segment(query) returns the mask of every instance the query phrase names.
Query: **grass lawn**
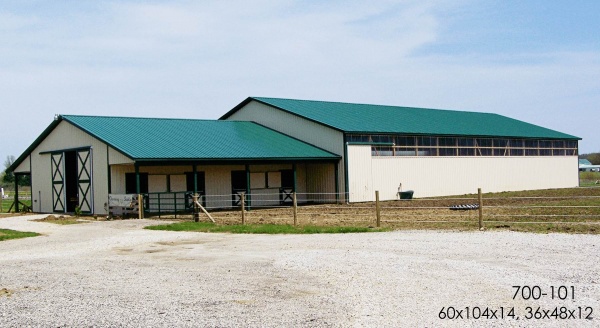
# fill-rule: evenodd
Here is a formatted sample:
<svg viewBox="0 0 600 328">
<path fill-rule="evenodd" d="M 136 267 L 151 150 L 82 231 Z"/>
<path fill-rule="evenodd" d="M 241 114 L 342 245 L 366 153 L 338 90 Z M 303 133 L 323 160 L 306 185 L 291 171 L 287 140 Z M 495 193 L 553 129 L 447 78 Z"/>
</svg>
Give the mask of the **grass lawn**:
<svg viewBox="0 0 600 328">
<path fill-rule="evenodd" d="M 2 199 L 1 202 L 1 209 L 0 213 L 7 213 L 9 209 L 13 203 L 14 199 L 13 198 L 10 198 L 6 199 Z M 31 207 L 31 200 L 21 200 L 21 202 L 25 204 L 30 207 Z M 23 207 L 21 203 L 19 206 L 20 210 Z M 13 205 L 12 211 L 14 212 L 14 207 Z"/>
<path fill-rule="evenodd" d="M 24 238 L 29 237 L 39 236 L 39 234 L 38 233 L 30 232 L 24 232 L 6 229 L 0 229 L 0 241 L 12 239 Z"/>
<path fill-rule="evenodd" d="M 596 187 L 600 186 L 600 184 L 596 182 L 600 182 L 600 172 L 581 172 L 579 173 L 580 181 L 580 186 L 583 187 L 589 187 L 596 186 Z"/>
<path fill-rule="evenodd" d="M 391 230 L 381 228 L 377 229 L 365 227 L 357 227 L 341 226 L 337 227 L 331 226 L 326 227 L 322 226 L 299 226 L 287 225 L 265 224 L 233 225 L 219 225 L 208 222 L 180 222 L 166 225 L 149 226 L 145 229 L 156 230 L 183 231 L 210 232 L 223 232 L 243 234 L 308 234 L 331 233 L 354 233 L 363 232 L 384 231 Z"/>
</svg>

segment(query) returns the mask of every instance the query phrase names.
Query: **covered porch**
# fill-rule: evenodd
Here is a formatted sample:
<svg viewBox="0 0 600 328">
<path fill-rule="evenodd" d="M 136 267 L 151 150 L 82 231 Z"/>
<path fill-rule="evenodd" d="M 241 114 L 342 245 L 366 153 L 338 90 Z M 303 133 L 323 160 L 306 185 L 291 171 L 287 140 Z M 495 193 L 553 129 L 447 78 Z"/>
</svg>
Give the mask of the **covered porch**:
<svg viewBox="0 0 600 328">
<path fill-rule="evenodd" d="M 288 161 L 284 160 L 274 161 L 226 161 L 220 162 L 208 161 L 137 161 L 131 164 L 110 165 L 110 185 L 109 194 L 144 194 L 144 208 L 149 214 L 176 213 L 191 211 L 191 198 L 193 194 L 199 194 L 202 205 L 209 210 L 234 208 L 241 206 L 242 194 L 246 195 L 245 204 L 248 209 L 265 207 L 286 206 L 292 204 L 292 193 L 296 191 L 298 203 L 318 203 L 339 201 L 338 170 L 338 159 L 329 161 Z"/>
</svg>

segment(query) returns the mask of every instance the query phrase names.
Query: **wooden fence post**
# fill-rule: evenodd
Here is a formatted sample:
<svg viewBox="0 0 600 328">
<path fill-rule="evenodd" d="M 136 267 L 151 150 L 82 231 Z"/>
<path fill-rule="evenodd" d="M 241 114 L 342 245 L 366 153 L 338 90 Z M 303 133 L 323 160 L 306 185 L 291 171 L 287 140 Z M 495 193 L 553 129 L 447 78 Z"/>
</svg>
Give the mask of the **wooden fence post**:
<svg viewBox="0 0 600 328">
<path fill-rule="evenodd" d="M 295 190 L 292 194 L 293 200 L 293 212 L 294 226 L 297 226 L 298 222 L 297 221 L 297 199 Z"/>
<path fill-rule="evenodd" d="M 379 190 L 375 191 L 376 203 L 376 226 L 379 227 L 380 227 L 380 211 L 379 194 Z"/>
<path fill-rule="evenodd" d="M 478 188 L 478 205 L 479 223 L 479 229 L 482 230 L 483 230 L 483 209 L 482 192 L 481 188 Z"/>
<path fill-rule="evenodd" d="M 196 193 L 194 193 L 192 197 L 193 201 L 193 208 L 194 210 L 193 214 L 194 218 L 194 222 L 199 222 L 199 212 L 198 201 L 199 195 Z"/>
<path fill-rule="evenodd" d="M 245 225 L 245 194 L 243 191 L 241 194 L 240 192 L 241 211 L 242 225 Z"/>
<path fill-rule="evenodd" d="M 143 196 L 142 194 L 138 194 L 138 219 L 143 219 L 144 217 L 143 213 L 144 209 L 143 202 Z"/>
</svg>

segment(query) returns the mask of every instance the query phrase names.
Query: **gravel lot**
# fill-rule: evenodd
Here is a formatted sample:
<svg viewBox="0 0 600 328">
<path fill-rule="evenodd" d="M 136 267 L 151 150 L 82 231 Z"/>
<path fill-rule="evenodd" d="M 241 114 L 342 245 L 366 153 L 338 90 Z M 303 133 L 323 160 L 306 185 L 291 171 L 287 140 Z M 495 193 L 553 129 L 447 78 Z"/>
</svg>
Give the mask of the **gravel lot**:
<svg viewBox="0 0 600 328">
<path fill-rule="evenodd" d="M 0 326 L 83 327 L 180 327 L 270 327 L 293 326 L 326 327 L 360 327 L 517 326 L 600 327 L 600 236 L 551 234 L 543 235 L 508 232 L 452 232 L 402 231 L 379 233 L 333 235 L 244 235 L 149 231 L 142 227 L 160 222 L 145 220 L 109 221 L 65 226 L 28 221 L 42 216 L 0 217 L 0 228 L 40 232 L 44 236 L 0 242 Z M 459 310 L 476 307 L 498 310 L 513 307 L 519 319 L 442 320 L 438 318 L 440 310 L 452 306 Z M 576 319 L 560 320 L 525 320 L 526 307 L 547 309 L 582 307 L 582 315 L 587 314 L 586 307 L 593 307 L 593 320 Z M 546 295 L 537 300 L 513 299 L 514 285 L 539 286 Z M 574 286 L 575 300 L 551 299 L 551 286 Z"/>
</svg>

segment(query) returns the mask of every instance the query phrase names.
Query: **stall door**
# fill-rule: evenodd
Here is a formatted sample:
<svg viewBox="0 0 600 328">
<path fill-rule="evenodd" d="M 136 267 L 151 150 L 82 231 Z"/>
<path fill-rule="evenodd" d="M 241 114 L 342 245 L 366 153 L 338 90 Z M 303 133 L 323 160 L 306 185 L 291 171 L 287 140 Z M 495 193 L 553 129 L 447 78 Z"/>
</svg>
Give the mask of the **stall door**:
<svg viewBox="0 0 600 328">
<path fill-rule="evenodd" d="M 65 212 L 65 202 L 64 179 L 64 152 L 51 154 L 51 162 L 52 184 L 52 196 L 53 212 Z"/>
<path fill-rule="evenodd" d="M 93 209 L 92 174 L 92 149 L 77 150 L 77 184 L 79 207 L 82 213 L 92 213 Z"/>
<path fill-rule="evenodd" d="M 241 206 L 241 194 L 247 192 L 247 175 L 246 171 L 231 171 L 232 196 L 232 206 Z"/>
<path fill-rule="evenodd" d="M 93 213 L 93 207 L 92 170 L 92 150 L 89 148 L 80 150 L 61 152 L 56 152 L 51 154 L 52 190 L 52 203 L 54 212 L 74 212 L 78 206 L 82 213 Z"/>
</svg>

